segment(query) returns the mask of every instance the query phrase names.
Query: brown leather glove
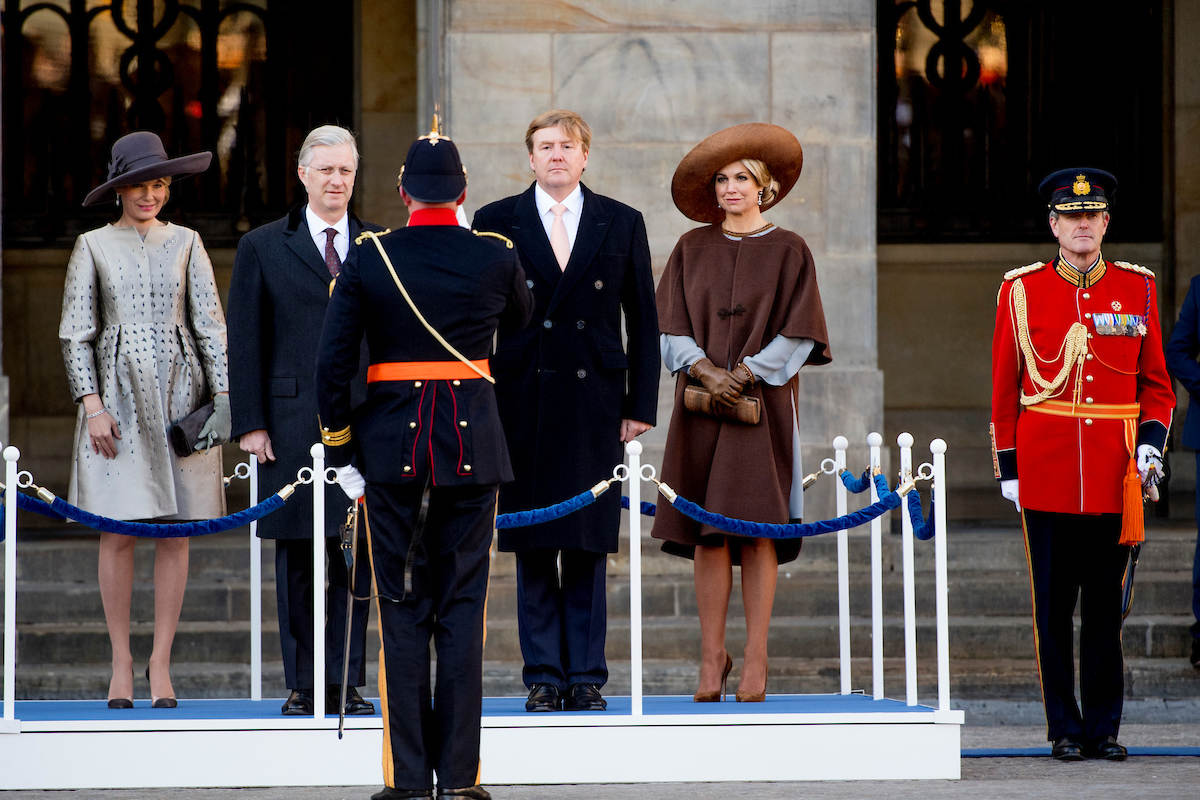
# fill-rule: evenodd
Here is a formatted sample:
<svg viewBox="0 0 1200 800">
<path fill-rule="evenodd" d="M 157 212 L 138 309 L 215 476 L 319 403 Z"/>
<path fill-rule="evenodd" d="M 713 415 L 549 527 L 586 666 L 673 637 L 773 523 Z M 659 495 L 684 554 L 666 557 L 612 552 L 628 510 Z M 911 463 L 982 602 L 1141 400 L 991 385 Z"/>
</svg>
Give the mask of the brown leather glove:
<svg viewBox="0 0 1200 800">
<path fill-rule="evenodd" d="M 733 406 L 735 402 L 740 396 L 743 383 L 728 370 L 716 366 L 709 358 L 705 357 L 694 363 L 689 369 L 689 375 L 699 380 L 706 390 L 712 394 L 716 401 L 726 406 Z"/>
</svg>

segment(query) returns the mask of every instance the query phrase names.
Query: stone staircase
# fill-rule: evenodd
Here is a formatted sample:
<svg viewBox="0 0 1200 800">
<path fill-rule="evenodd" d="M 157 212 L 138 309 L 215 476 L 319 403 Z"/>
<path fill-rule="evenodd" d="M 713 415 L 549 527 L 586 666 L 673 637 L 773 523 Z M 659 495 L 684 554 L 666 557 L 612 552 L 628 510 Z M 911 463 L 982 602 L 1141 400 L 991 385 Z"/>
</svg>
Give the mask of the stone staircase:
<svg viewBox="0 0 1200 800">
<path fill-rule="evenodd" d="M 18 561 L 18 698 L 100 698 L 107 690 L 109 652 L 96 580 L 95 537 L 45 526 L 22 529 Z M 950 583 L 952 700 L 1039 700 L 1023 543 L 1018 529 L 956 527 L 950 531 Z M 263 542 L 263 586 L 248 585 L 248 538 L 244 530 L 192 540 L 190 579 L 174 651 L 173 683 L 180 697 L 248 696 L 249 688 L 249 609 L 252 587 L 263 592 L 264 697 L 284 695 L 276 629 L 271 543 Z M 1129 698 L 1200 699 L 1200 675 L 1188 665 L 1191 563 L 1195 533 L 1189 524 L 1158 525 L 1152 520 L 1138 573 L 1135 603 L 1124 633 Z M 781 570 L 771 637 L 770 691 L 776 692 L 834 692 L 839 689 L 835 536 L 808 539 L 799 559 Z M 643 545 L 644 691 L 687 695 L 694 690 L 699 639 L 690 562 L 663 555 L 653 542 Z M 490 695 L 523 695 L 515 615 L 515 587 L 512 555 L 500 554 L 494 559 L 485 656 L 485 692 Z M 850 537 L 853 688 L 871 692 L 869 535 L 861 528 Z M 904 679 L 900 536 L 884 532 L 885 689 L 888 696 L 903 697 Z M 932 541 L 916 544 L 919 700 L 930 703 L 937 699 Z M 629 692 L 628 557 L 625 551 L 612 556 L 609 572 L 609 692 Z M 133 611 L 133 650 L 139 666 L 150 651 L 152 631 L 152 545 L 138 544 Z M 737 681 L 745 629 L 736 578 L 727 632 L 736 667 L 730 683 Z M 377 641 L 374 618 L 368 636 L 369 694 L 374 694 Z M 149 689 L 137 669 L 135 695 L 147 696 Z"/>
</svg>

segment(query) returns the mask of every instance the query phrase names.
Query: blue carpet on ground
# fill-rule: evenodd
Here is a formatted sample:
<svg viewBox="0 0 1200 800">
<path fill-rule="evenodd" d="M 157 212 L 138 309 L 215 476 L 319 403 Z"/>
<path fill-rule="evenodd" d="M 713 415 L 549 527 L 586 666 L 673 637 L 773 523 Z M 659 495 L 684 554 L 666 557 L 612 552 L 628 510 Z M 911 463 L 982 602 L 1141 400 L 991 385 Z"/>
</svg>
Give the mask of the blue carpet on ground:
<svg viewBox="0 0 1200 800">
<path fill-rule="evenodd" d="M 114 710 L 108 708 L 105 700 L 72 700 L 16 701 L 15 715 L 19 719 L 34 721 L 63 721 L 256 719 L 280 717 L 281 698 L 256 701 L 245 699 L 181 699 L 176 709 L 153 709 L 148 699 L 136 700 L 134 709 Z M 643 702 L 644 715 L 779 714 L 886 713 L 927 712 L 934 710 L 926 706 L 908 706 L 902 701 L 885 699 L 877 700 L 862 694 L 835 695 L 769 695 L 765 702 L 749 704 L 730 701 L 710 704 L 696 704 L 687 696 L 646 696 Z M 490 697 L 483 700 L 484 717 L 525 716 L 524 697 Z M 609 696 L 606 712 L 570 712 L 571 716 L 628 716 L 631 712 L 631 699 L 627 696 Z M 370 698 L 379 708 L 378 698 Z"/>
</svg>

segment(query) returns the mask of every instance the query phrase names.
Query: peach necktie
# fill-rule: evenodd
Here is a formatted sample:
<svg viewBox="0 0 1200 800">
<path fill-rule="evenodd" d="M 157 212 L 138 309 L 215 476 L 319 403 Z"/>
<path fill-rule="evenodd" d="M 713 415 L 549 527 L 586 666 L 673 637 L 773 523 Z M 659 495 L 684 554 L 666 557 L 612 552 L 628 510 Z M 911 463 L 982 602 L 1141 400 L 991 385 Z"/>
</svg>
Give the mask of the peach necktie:
<svg viewBox="0 0 1200 800">
<path fill-rule="evenodd" d="M 561 270 L 565 270 L 570 256 L 570 245 L 563 217 L 566 207 L 562 204 L 554 204 L 550 209 L 554 216 L 550 233 L 550 244 Z"/>
</svg>

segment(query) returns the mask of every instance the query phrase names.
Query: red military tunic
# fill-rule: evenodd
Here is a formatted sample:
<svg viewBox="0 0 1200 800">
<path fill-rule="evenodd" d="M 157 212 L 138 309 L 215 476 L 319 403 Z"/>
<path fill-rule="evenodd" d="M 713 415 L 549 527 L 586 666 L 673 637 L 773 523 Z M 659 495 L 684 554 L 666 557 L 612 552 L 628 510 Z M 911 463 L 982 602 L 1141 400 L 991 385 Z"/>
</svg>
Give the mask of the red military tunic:
<svg viewBox="0 0 1200 800">
<path fill-rule="evenodd" d="M 1122 481 L 1135 445 L 1146 443 L 1163 450 L 1176 400 L 1164 362 L 1153 272 L 1130 263 L 1101 261 L 1085 275 L 1059 259 L 1008 272 L 999 292 L 992 356 L 992 406 L 991 431 L 995 472 L 997 479 L 1019 478 L 1020 503 L 1024 508 L 1061 513 L 1121 513 Z M 1051 383 L 1062 374 L 1062 382 L 1053 390 L 1037 385 L 1031 372 Z M 1022 347 L 1022 329 L 1027 331 L 1026 347 Z M 1021 396 L 1036 400 L 1023 406 Z"/>
</svg>

